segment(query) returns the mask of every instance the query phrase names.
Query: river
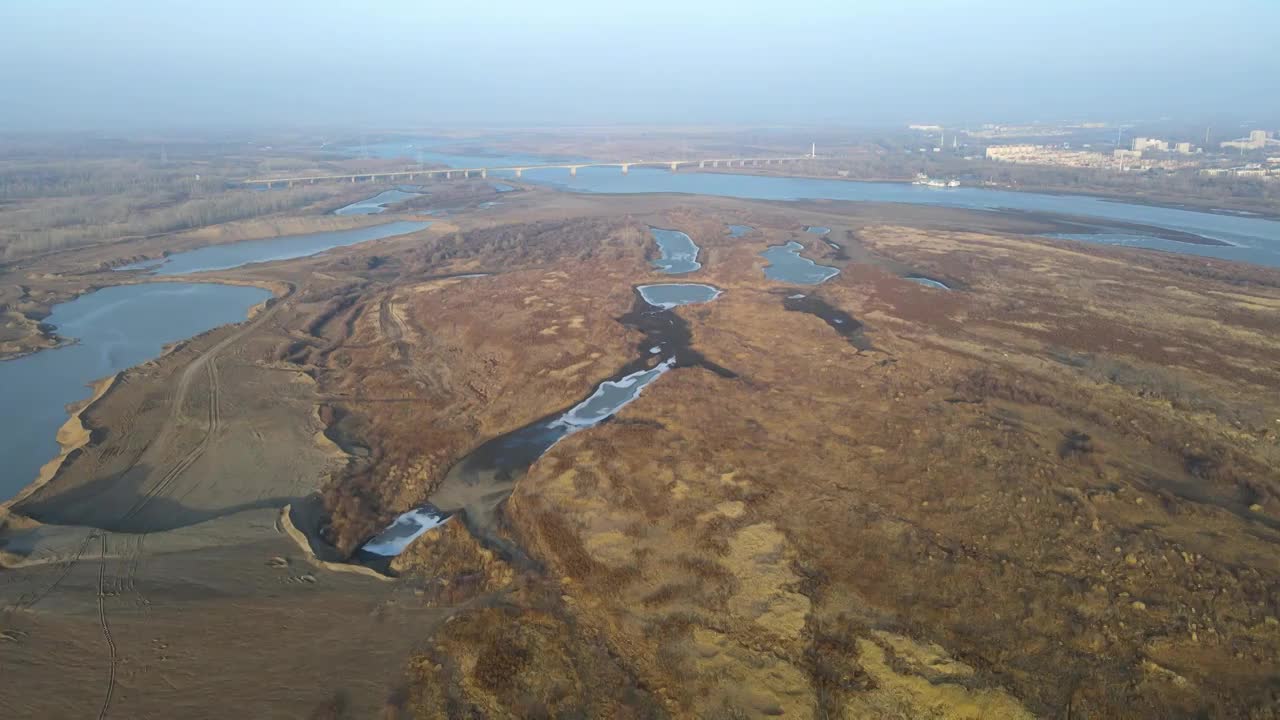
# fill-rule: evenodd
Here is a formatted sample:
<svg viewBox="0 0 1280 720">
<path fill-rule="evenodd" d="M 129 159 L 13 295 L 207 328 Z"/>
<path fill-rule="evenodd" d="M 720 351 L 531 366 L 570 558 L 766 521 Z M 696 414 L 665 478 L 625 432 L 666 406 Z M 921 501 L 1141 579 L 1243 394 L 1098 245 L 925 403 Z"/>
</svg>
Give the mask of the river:
<svg viewBox="0 0 1280 720">
<path fill-rule="evenodd" d="M 967 209 L 1051 214 L 1080 220 L 1091 232 L 1055 234 L 1059 238 L 1137 247 L 1280 267 L 1280 221 L 1125 202 L 1082 195 L 1030 193 L 973 187 L 933 188 L 909 184 L 689 171 L 673 172 L 653 167 L 634 167 L 625 175 L 616 167 L 584 167 L 574 176 L 564 169 L 526 170 L 522 179 L 571 191 L 612 194 L 649 193 L 685 193 L 750 199 L 783 200 L 819 199 L 930 205 Z M 566 162 L 562 159 L 522 155 L 486 154 L 460 155 L 428 151 L 429 161 L 456 167 L 488 167 Z M 1107 223 L 1145 226 L 1205 237 L 1227 245 L 1203 245 L 1181 242 L 1130 228 L 1117 228 Z M 384 157 L 411 156 L 403 152 L 408 143 L 388 144 L 371 153 Z"/>
<path fill-rule="evenodd" d="M 60 336 L 74 339 L 76 343 L 0 363 L 0 460 L 5 468 L 0 477 L 0 503 L 34 480 L 41 466 L 59 454 L 56 432 L 67 420 L 66 406 L 89 396 L 89 383 L 159 356 L 164 346 L 225 324 L 243 321 L 249 309 L 271 297 L 271 292 L 260 288 L 214 284 L 160 282 L 109 287 L 56 306 L 45 322 L 55 325 Z"/>
</svg>

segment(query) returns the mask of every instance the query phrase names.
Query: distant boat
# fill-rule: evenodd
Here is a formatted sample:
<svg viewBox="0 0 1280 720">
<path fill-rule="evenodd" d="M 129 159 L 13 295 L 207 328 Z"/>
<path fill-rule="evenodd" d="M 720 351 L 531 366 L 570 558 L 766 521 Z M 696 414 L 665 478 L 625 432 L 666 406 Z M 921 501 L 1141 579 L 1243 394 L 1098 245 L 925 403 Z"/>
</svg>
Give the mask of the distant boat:
<svg viewBox="0 0 1280 720">
<path fill-rule="evenodd" d="M 931 178 L 923 174 L 919 174 L 912 184 L 922 186 L 938 188 L 952 188 L 960 186 L 960 181 L 957 179 L 944 180 Z"/>
</svg>

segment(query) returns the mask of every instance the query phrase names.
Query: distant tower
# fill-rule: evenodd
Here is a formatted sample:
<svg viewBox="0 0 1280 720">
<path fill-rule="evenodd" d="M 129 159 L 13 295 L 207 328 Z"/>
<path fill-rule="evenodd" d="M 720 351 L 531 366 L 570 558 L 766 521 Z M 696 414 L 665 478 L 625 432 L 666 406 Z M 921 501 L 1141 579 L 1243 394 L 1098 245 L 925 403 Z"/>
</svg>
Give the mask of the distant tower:
<svg viewBox="0 0 1280 720">
<path fill-rule="evenodd" d="M 815 142 L 811 144 L 811 150 L 810 157 L 812 158 L 816 158 L 816 142 Z"/>
<path fill-rule="evenodd" d="M 939 145 L 937 149 L 941 150 L 945 149 L 945 129 L 941 130 Z"/>
</svg>

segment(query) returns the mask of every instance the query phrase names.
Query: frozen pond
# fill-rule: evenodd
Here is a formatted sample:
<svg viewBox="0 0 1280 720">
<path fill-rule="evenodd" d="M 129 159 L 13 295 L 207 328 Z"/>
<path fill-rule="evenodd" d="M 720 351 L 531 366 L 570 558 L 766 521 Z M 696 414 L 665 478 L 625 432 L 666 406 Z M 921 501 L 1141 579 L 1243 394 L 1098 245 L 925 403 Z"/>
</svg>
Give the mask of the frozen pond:
<svg viewBox="0 0 1280 720">
<path fill-rule="evenodd" d="M 674 230 L 655 228 L 650 229 L 660 249 L 662 256 L 659 260 L 654 261 L 653 265 L 668 274 L 681 274 L 696 271 L 702 267 L 697 260 L 699 249 L 687 234 Z"/>
<path fill-rule="evenodd" d="M 654 284 L 637 286 L 637 289 L 645 301 L 654 306 L 667 310 L 683 305 L 690 304 L 706 303 L 716 299 L 723 292 L 716 287 L 704 284 L 684 283 L 673 283 L 671 284 Z"/>
<path fill-rule="evenodd" d="M 770 247 L 760 254 L 771 263 L 764 270 L 766 277 L 772 280 L 791 283 L 814 285 L 824 282 L 840 272 L 837 268 L 818 264 L 800 255 L 805 246 L 793 241 L 783 245 Z"/>
</svg>

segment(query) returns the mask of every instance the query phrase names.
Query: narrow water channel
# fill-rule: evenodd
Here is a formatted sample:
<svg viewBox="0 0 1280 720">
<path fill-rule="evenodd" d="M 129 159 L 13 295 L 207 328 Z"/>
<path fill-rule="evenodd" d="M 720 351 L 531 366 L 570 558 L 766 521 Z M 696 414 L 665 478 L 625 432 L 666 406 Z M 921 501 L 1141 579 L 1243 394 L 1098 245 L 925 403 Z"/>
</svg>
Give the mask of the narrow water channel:
<svg viewBox="0 0 1280 720">
<path fill-rule="evenodd" d="M 208 246 L 187 252 L 175 253 L 160 261 L 151 260 L 122 267 L 118 270 L 147 270 L 158 276 L 171 276 L 234 268 L 249 264 L 298 258 L 317 254 L 334 248 L 416 232 L 429 227 L 430 222 L 397 221 L 374 226 L 345 230 L 321 232 Z"/>
</svg>

